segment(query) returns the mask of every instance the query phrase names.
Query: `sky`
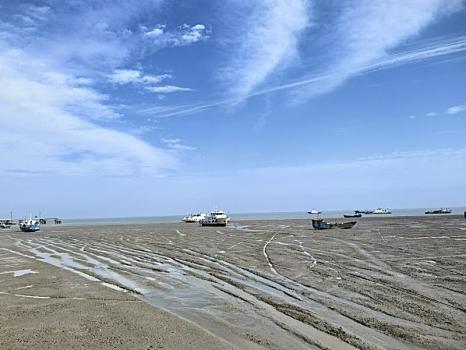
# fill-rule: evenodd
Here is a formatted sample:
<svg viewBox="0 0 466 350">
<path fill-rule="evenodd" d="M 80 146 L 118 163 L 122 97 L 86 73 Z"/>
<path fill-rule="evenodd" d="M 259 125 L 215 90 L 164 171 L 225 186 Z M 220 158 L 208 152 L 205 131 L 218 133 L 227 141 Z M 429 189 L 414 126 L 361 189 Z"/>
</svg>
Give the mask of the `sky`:
<svg viewBox="0 0 466 350">
<path fill-rule="evenodd" d="M 33 213 L 70 218 L 174 215 L 220 208 L 232 213 L 374 208 L 378 207 L 399 208 L 466 206 L 466 1 L 457 0 L 254 0 L 205 1 L 129 0 L 0 0 L 0 217 L 23 216 Z"/>
</svg>

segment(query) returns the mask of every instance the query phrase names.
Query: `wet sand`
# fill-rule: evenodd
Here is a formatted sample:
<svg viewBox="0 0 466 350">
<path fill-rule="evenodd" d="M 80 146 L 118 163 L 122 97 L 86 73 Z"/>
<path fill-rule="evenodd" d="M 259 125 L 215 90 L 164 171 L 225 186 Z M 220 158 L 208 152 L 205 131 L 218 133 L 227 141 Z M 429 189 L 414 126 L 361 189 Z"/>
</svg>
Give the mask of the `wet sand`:
<svg viewBox="0 0 466 350">
<path fill-rule="evenodd" d="M 313 231 L 306 220 L 237 221 L 224 228 L 201 227 L 195 224 L 165 224 L 85 226 L 44 226 L 42 232 L 33 234 L 1 230 L 0 235 L 0 349 L 80 349 L 87 348 L 112 349 L 377 349 L 466 349 L 466 223 L 460 215 L 414 217 L 362 217 L 352 230 Z"/>
</svg>

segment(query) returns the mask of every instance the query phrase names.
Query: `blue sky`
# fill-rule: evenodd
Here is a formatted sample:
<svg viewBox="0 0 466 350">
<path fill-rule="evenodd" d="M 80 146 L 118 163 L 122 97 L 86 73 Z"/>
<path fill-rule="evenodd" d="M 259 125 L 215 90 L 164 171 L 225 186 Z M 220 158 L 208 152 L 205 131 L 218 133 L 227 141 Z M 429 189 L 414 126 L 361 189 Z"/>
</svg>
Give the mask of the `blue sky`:
<svg viewBox="0 0 466 350">
<path fill-rule="evenodd" d="M 328 209 L 466 206 L 466 3 L 459 0 L 364 0 L 342 1 L 304 0 L 206 1 L 131 0 L 18 1 L 0 0 L 0 189 L 2 193 L 0 216 L 7 216 L 11 209 L 18 215 L 36 212 L 67 217 L 141 216 L 178 214 L 218 207 L 233 212 L 292 211 L 313 208 Z"/>
</svg>

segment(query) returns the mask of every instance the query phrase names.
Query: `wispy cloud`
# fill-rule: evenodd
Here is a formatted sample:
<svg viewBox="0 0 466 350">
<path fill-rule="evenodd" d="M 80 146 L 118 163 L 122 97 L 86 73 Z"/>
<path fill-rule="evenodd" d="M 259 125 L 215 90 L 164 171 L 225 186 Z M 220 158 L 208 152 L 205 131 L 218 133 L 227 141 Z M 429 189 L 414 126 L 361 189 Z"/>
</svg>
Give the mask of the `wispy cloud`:
<svg viewBox="0 0 466 350">
<path fill-rule="evenodd" d="M 436 59 L 439 60 L 457 54 L 466 52 L 466 37 L 461 36 L 456 38 L 430 42 L 413 49 L 396 52 L 372 63 L 360 67 L 358 71 L 354 71 L 351 76 L 389 69 L 403 65 L 418 63 Z M 160 118 L 194 114 L 207 110 L 217 108 L 225 108 L 233 105 L 237 102 L 236 98 L 226 98 L 218 100 L 189 105 L 165 106 L 150 107 L 141 109 L 142 113 L 151 115 Z M 266 95 L 280 91 L 292 90 L 301 91 L 305 90 L 310 86 L 318 86 L 334 79 L 333 72 L 311 74 L 303 79 L 302 79 L 268 87 L 251 92 L 243 98 L 251 98 L 259 96 Z M 427 116 L 435 116 L 439 113 L 431 112 Z M 336 84 L 333 88 L 337 88 Z"/>
<path fill-rule="evenodd" d="M 341 14 L 335 24 L 335 35 L 330 37 L 334 44 L 333 50 L 334 56 L 329 58 L 328 68 L 324 70 L 323 76 L 304 89 L 300 89 L 299 93 L 301 98 L 307 98 L 314 95 L 331 91 L 348 79 L 363 72 L 370 70 L 382 69 L 388 65 L 392 66 L 398 64 L 432 57 L 445 54 L 436 47 L 429 50 L 415 51 L 408 54 L 390 56 L 390 52 L 402 44 L 407 40 L 416 36 L 426 27 L 446 15 L 459 11 L 462 7 L 463 0 L 415 0 L 407 2 L 400 0 L 381 2 L 377 0 L 358 0 L 345 3 L 342 7 Z M 452 45 L 445 49 L 451 52 L 455 46 L 454 42 Z M 460 49 L 464 50 L 464 43 Z"/>
<path fill-rule="evenodd" d="M 176 86 L 172 85 L 167 85 L 163 86 L 158 86 L 146 87 L 146 91 L 147 90 L 151 92 L 163 94 L 178 92 L 185 91 L 193 91 L 193 89 L 189 88 Z"/>
<path fill-rule="evenodd" d="M 234 2 L 235 14 L 240 13 L 233 38 L 228 41 L 229 45 L 235 48 L 231 54 L 231 59 L 228 65 L 222 69 L 219 75 L 221 80 L 227 83 L 231 94 L 239 101 L 245 98 L 255 88 L 265 81 L 271 73 L 275 72 L 280 67 L 284 67 L 296 56 L 299 37 L 309 24 L 307 0 L 262 0 L 253 2 Z"/>
<path fill-rule="evenodd" d="M 163 138 L 161 141 L 166 144 L 169 149 L 176 151 L 194 151 L 197 149 L 194 147 L 186 145 L 182 139 L 176 138 L 173 139 L 169 138 L 170 139 Z"/>
<path fill-rule="evenodd" d="M 466 111 L 466 104 L 462 104 L 460 105 L 452 106 L 447 109 L 446 112 L 447 113 L 451 115 L 461 113 Z"/>
<path fill-rule="evenodd" d="M 172 78 L 171 74 L 151 75 L 146 75 L 141 72 L 142 71 L 130 69 L 115 69 L 109 77 L 109 80 L 114 83 L 122 85 L 127 84 L 155 84 L 159 83 L 164 80 Z"/>
<path fill-rule="evenodd" d="M 169 31 L 166 29 L 166 25 L 159 24 L 150 29 L 144 26 L 142 27 L 143 35 L 146 39 L 150 40 L 153 45 L 160 48 L 182 46 L 190 45 L 200 41 L 208 39 L 209 35 L 205 25 L 201 24 L 192 25 L 184 24 L 174 31 Z"/>
</svg>

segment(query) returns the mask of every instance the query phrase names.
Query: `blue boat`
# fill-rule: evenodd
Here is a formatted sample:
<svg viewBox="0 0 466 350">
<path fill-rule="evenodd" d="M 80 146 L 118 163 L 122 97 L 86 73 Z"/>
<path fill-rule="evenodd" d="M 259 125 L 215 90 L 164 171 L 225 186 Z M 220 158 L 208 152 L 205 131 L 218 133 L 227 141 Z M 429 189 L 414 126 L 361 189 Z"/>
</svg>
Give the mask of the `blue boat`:
<svg viewBox="0 0 466 350">
<path fill-rule="evenodd" d="M 19 227 L 22 232 L 36 232 L 40 230 L 40 224 L 38 220 L 32 219 L 30 216 L 29 220 L 22 221 L 19 223 Z"/>
</svg>

